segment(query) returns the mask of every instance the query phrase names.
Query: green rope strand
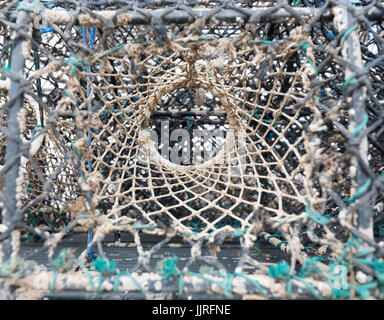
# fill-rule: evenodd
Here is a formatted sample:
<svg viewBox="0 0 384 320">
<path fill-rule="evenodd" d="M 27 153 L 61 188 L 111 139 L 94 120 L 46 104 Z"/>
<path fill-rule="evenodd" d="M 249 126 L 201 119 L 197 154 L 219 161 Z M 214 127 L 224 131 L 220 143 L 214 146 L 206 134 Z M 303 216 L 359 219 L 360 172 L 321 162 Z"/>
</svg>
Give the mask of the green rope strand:
<svg viewBox="0 0 384 320">
<path fill-rule="evenodd" d="M 358 135 L 360 131 L 361 131 L 365 128 L 368 123 L 369 119 L 369 116 L 367 112 L 364 113 L 366 113 L 366 117 L 364 119 L 354 131 L 352 134 L 352 136 L 354 136 Z"/>
<path fill-rule="evenodd" d="M 40 15 L 43 7 L 39 0 L 35 0 L 34 2 L 30 3 L 24 2 L 20 2 L 17 7 L 17 11 L 24 11 L 31 12 L 37 15 Z"/>
<path fill-rule="evenodd" d="M 116 46 L 103 53 L 99 58 L 103 58 L 111 54 L 112 53 L 117 51 L 125 47 L 125 45 L 120 45 Z"/>
<path fill-rule="evenodd" d="M 358 28 L 358 24 L 356 24 L 354 25 L 347 30 L 344 34 L 341 40 L 341 45 L 343 45 L 343 44 L 346 40 L 347 38 L 351 33 L 352 32 L 356 29 Z"/>
<path fill-rule="evenodd" d="M 350 75 L 345 81 L 343 85 L 343 86 L 342 90 L 344 93 L 348 86 L 349 86 L 357 82 L 355 80 L 356 72 L 352 72 Z"/>
<path fill-rule="evenodd" d="M 353 197 L 349 199 L 345 199 L 344 201 L 349 204 L 353 203 L 357 199 L 365 193 L 369 188 L 371 184 L 372 180 L 373 179 L 369 178 L 364 182 L 364 184 L 359 187 Z"/>
<path fill-rule="evenodd" d="M 148 293 L 139 283 L 132 275 L 132 274 L 127 271 L 120 271 L 118 275 L 115 277 L 113 287 L 113 291 L 116 292 L 117 292 L 119 281 L 119 280 L 122 275 L 125 275 L 129 277 L 134 283 L 137 287 L 143 294 L 147 294 Z"/>
<path fill-rule="evenodd" d="M 233 273 L 234 276 L 238 276 L 242 277 L 254 285 L 258 290 L 263 297 L 267 298 L 267 295 L 263 289 L 258 282 L 252 279 L 246 275 L 242 273 L 236 272 Z"/>
<path fill-rule="evenodd" d="M 307 216 L 315 222 L 322 225 L 326 225 L 330 223 L 330 221 L 324 216 L 310 209 L 310 203 L 308 199 L 306 199 L 306 211 L 308 215 Z"/>
</svg>

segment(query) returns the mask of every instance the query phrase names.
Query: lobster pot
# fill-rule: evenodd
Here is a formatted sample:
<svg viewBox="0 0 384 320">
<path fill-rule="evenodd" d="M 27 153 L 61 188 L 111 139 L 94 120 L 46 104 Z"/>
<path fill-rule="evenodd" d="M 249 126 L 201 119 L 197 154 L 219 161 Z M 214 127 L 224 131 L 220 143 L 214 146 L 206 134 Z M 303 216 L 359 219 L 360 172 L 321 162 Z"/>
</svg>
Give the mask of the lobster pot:
<svg viewBox="0 0 384 320">
<path fill-rule="evenodd" d="M 6 32 L 1 36 L 4 85 L 0 89 L 2 106 L 1 161 L 3 168 L 3 248 L 4 277 L 17 275 L 21 288 L 34 283 L 31 290 L 120 292 L 165 293 L 216 293 L 227 296 L 255 294 L 265 297 L 311 296 L 318 298 L 380 298 L 382 294 L 382 253 L 380 239 L 383 235 L 383 136 L 382 116 L 383 98 L 381 68 L 383 41 L 382 5 L 378 2 L 367 5 L 362 1 L 320 2 L 321 1 L 199 1 L 145 1 L 137 4 L 131 1 L 79 2 L 31 1 L 3 4 L 1 26 Z M 127 233 L 137 252 L 136 263 L 132 270 L 119 270 L 103 248 L 103 240 L 111 233 Z M 45 273 L 33 272 L 27 262 L 18 258 L 20 231 L 22 240 L 44 238 L 51 266 Z M 83 252 L 58 251 L 68 233 L 87 230 L 94 235 Z M 286 262 L 267 264 L 256 254 L 261 241 L 286 254 Z M 233 270 L 227 269 L 219 252 L 228 242 L 235 245 L 239 255 Z M 171 247 L 187 246 L 188 255 L 182 259 L 173 253 L 155 264 L 156 257 L 169 243 Z M 100 258 L 86 266 L 88 250 L 97 245 Z M 85 277 L 77 284 L 71 280 L 81 276 L 72 270 L 79 264 Z M 147 236 L 157 240 L 148 248 L 142 245 Z M 99 274 L 104 275 L 97 290 L 92 279 Z M 44 279 L 54 278 L 53 290 Z"/>
</svg>

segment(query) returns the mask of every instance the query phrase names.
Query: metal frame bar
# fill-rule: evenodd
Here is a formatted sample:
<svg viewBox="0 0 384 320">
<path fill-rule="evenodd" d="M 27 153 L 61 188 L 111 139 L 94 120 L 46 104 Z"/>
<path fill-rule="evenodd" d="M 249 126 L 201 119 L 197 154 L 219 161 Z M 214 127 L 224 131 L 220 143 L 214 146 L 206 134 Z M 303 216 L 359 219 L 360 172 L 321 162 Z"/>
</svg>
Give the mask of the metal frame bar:
<svg viewBox="0 0 384 320">
<path fill-rule="evenodd" d="M 357 30 L 354 30 L 348 35 L 343 44 L 342 51 L 343 58 L 350 62 L 350 66 L 347 66 L 345 70 L 345 78 L 346 80 L 353 76 L 353 72 L 357 71 L 363 67 L 362 57 L 360 47 L 360 42 Z M 351 100 L 349 104 L 349 109 L 352 110 L 351 122 L 349 128 L 352 137 L 358 125 L 363 123 L 367 114 L 365 107 L 367 97 L 366 88 L 359 86 L 351 93 Z M 373 210 L 370 201 L 365 201 L 360 204 L 357 210 L 357 226 L 359 230 L 373 240 Z M 338 28 L 340 32 L 345 32 L 356 20 L 346 8 L 349 4 L 349 0 L 345 0 L 346 7 L 335 7 L 335 24 Z M 367 180 L 369 177 L 355 155 L 351 157 L 351 166 L 356 169 L 355 173 L 351 171 L 355 185 L 353 185 L 352 192 L 356 192 Z M 351 138 L 349 143 L 351 148 L 356 148 L 361 157 L 362 161 L 368 166 L 368 136 L 361 137 L 357 136 Z"/>
<path fill-rule="evenodd" d="M 23 106 L 24 74 L 24 69 L 25 59 L 23 55 L 23 38 L 22 33 L 29 27 L 31 19 L 30 15 L 26 12 L 22 12 L 18 15 L 17 24 L 18 27 L 13 52 L 11 59 L 11 66 L 10 71 L 14 76 L 19 77 L 19 81 L 13 80 L 10 85 L 9 95 L 8 116 L 6 146 L 5 163 L 11 163 L 16 158 L 12 165 L 5 175 L 5 184 L 2 198 L 5 199 L 4 204 L 4 208 L 3 223 L 10 229 L 12 229 L 12 225 L 23 220 L 23 213 L 17 209 L 17 181 L 19 176 L 21 145 L 22 143 L 20 133 L 19 113 Z M 10 259 L 12 252 L 12 240 L 8 239 L 3 243 L 2 252 L 2 261 L 4 262 Z"/>
<path fill-rule="evenodd" d="M 322 8 L 290 8 L 290 11 L 283 8 L 259 8 L 249 9 L 239 8 L 238 10 L 232 9 L 222 9 L 218 11 L 215 9 L 191 9 L 187 11 L 183 10 L 177 10 L 169 11 L 169 9 L 146 10 L 141 8 L 139 11 L 128 11 L 120 13 L 112 10 L 97 11 L 92 14 L 84 13 L 80 13 L 77 18 L 77 23 L 82 26 L 85 25 L 91 27 L 103 27 L 102 19 L 113 19 L 114 27 L 128 25 L 147 25 L 154 21 L 159 21 L 169 24 L 173 23 L 182 24 L 192 22 L 197 18 L 214 18 L 217 20 L 230 23 L 238 23 L 239 18 L 249 23 L 254 23 L 286 19 L 295 19 L 295 17 L 306 18 L 310 18 L 321 12 Z M 73 11 L 45 9 L 45 15 L 52 23 L 60 25 L 66 24 L 73 19 L 77 12 Z M 378 8 L 372 8 L 368 13 L 368 17 L 373 20 L 378 19 L 383 19 L 383 15 Z M 328 10 L 321 15 L 321 19 L 325 20 L 329 20 L 333 19 L 333 14 L 331 10 Z M 295 11 L 295 15 L 291 14 Z"/>
<path fill-rule="evenodd" d="M 2 222 L 12 234 L 19 231 L 13 231 L 14 227 L 23 220 L 23 212 L 17 209 L 17 181 L 19 176 L 19 172 L 21 159 L 20 155 L 22 142 L 20 132 L 19 113 L 23 106 L 24 72 L 25 59 L 23 55 L 23 33 L 29 28 L 31 19 L 30 15 L 26 12 L 20 12 L 16 21 L 17 28 L 13 51 L 11 58 L 11 63 L 10 72 L 18 81 L 13 79 L 10 84 L 9 92 L 8 117 L 6 136 L 6 141 L 5 164 L 12 163 L 5 174 L 5 182 L 4 189 L 2 193 L 2 201 L 4 205 Z M 12 255 L 17 254 L 17 250 L 18 244 L 13 241 L 19 241 L 18 232 L 15 236 L 11 236 L 0 245 L 0 265 L 11 259 Z M 6 280 L 0 280 L 0 299 L 8 299 L 10 294 L 11 289 L 7 286 Z"/>
</svg>

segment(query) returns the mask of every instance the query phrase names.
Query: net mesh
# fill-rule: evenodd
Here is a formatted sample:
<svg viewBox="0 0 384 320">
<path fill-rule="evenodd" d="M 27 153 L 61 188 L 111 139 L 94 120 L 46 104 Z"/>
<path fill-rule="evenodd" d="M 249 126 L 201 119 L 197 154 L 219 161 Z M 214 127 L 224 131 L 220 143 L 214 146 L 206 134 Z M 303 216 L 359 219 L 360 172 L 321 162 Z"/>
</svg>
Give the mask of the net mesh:
<svg viewBox="0 0 384 320">
<path fill-rule="evenodd" d="M 382 72 L 383 25 L 380 16 L 383 8 L 379 1 L 327 2 L 202 1 L 198 2 L 64 1 L 2 1 L 2 70 L 1 95 L 2 109 L 3 221 L 0 237 L 3 242 L 3 259 L 0 274 L 21 290 L 53 291 L 78 290 L 104 292 L 141 291 L 151 297 L 150 292 L 215 292 L 231 298 L 234 294 L 289 298 L 308 295 L 318 298 L 380 298 L 382 294 L 382 155 Z M 102 240 L 113 231 L 132 234 L 138 261 L 131 270 L 119 270 L 103 250 Z M 20 234 L 21 240 L 43 238 L 51 266 L 49 271 L 33 270 L 29 260 L 18 257 Z M 289 261 L 270 266 L 261 263 L 253 251 L 259 241 L 265 241 L 290 255 Z M 190 255 L 181 269 L 178 257 L 168 256 L 154 267 L 153 256 L 175 239 L 190 246 Z M 58 248 L 72 230 L 93 232 L 94 236 L 79 255 Z M 217 255 L 224 243 L 239 240 L 239 258 L 234 270 L 227 270 Z M 160 236 L 160 241 L 146 250 L 141 239 L 148 234 Z M 100 257 L 92 260 L 89 249 L 97 245 Z M 203 265 L 198 272 L 191 271 L 196 260 Z"/>
</svg>

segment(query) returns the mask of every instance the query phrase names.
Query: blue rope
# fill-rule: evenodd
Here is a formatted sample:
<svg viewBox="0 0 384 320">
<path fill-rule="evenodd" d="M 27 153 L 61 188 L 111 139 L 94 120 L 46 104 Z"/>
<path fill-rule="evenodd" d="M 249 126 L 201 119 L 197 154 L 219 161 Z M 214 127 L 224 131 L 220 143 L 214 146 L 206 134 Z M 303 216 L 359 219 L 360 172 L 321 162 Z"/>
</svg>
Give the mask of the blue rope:
<svg viewBox="0 0 384 320">
<path fill-rule="evenodd" d="M 95 252 L 93 248 L 91 247 L 88 251 L 87 255 L 89 260 L 92 261 L 93 261 L 97 258 Z M 89 244 L 92 241 L 93 235 L 92 229 L 89 228 L 88 231 L 87 244 L 87 248 Z"/>
<path fill-rule="evenodd" d="M 40 0 L 40 4 L 41 4 L 48 9 L 53 7 L 54 5 L 50 2 L 53 2 L 50 0 Z M 41 26 L 40 29 L 42 34 L 52 32 L 56 31 L 53 28 L 46 26 Z"/>
<path fill-rule="evenodd" d="M 42 33 L 43 34 L 51 32 L 54 32 L 54 29 L 52 27 L 42 26 L 41 25 L 40 29 Z"/>
<path fill-rule="evenodd" d="M 93 50 L 94 46 L 96 32 L 96 28 L 90 28 L 82 27 L 81 31 L 82 31 L 83 40 L 84 44 L 88 45 L 91 51 Z M 90 248 L 87 254 L 90 261 L 94 261 L 96 258 L 95 252 L 94 252 L 93 248 Z M 87 246 L 88 248 L 89 243 L 92 241 L 93 235 L 92 229 L 88 229 L 88 233 Z M 89 98 L 91 94 L 92 88 L 90 83 L 88 83 L 87 88 L 87 97 Z M 92 161 L 88 159 L 88 172 L 91 173 L 92 171 Z M 92 136 L 90 132 L 91 128 L 88 128 L 88 143 L 90 144 L 92 140 Z M 91 106 L 88 106 L 88 118 L 90 118 Z M 89 44 L 87 41 L 87 30 L 89 33 Z M 91 83 L 92 77 L 88 75 L 88 79 Z M 89 74 L 90 70 L 90 67 L 87 67 L 87 71 Z M 93 2 L 93 0 L 90 1 Z"/>
</svg>

